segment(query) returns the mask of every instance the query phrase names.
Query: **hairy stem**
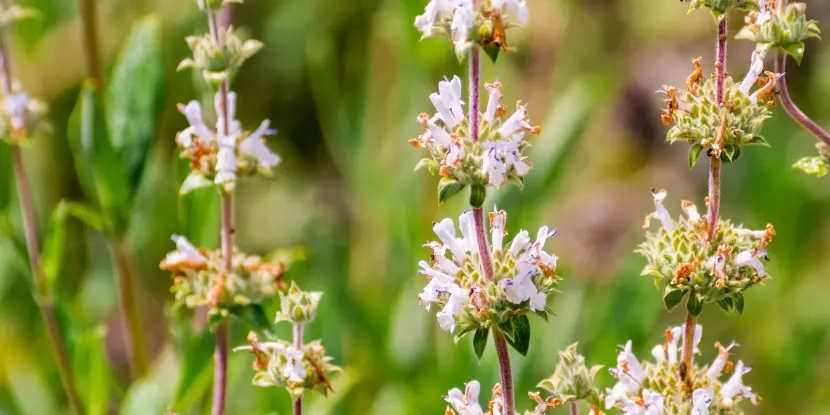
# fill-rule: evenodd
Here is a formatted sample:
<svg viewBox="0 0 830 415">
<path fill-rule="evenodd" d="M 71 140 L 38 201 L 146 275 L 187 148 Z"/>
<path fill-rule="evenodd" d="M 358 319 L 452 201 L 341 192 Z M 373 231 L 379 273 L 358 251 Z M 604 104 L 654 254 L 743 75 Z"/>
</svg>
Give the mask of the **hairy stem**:
<svg viewBox="0 0 830 415">
<path fill-rule="evenodd" d="M 496 328 L 493 332 L 494 342 L 499 363 L 502 391 L 506 415 L 513 415 L 515 412 L 514 397 L 513 382 L 508 346 L 503 334 Z"/>
<path fill-rule="evenodd" d="M 141 320 L 141 316 L 138 305 L 132 264 L 129 252 L 123 242 L 114 242 L 111 246 L 114 264 L 117 270 L 120 298 L 127 330 L 125 334 L 125 341 L 131 353 L 130 368 L 133 379 L 143 378 L 148 372 L 149 366 Z"/>
<path fill-rule="evenodd" d="M 805 128 L 825 144 L 830 145 L 830 133 L 821 128 L 817 123 L 812 120 L 796 106 L 789 94 L 786 80 L 786 76 L 782 76 L 778 81 L 779 100 L 786 111 L 794 120 Z M 786 53 L 782 51 L 778 51 L 775 61 L 775 73 L 785 73 Z"/>
<path fill-rule="evenodd" d="M 303 340 L 304 324 L 294 324 L 293 329 L 294 343 L 294 347 L 298 350 L 303 351 Z M 294 403 L 294 415 L 302 415 L 302 396 L 299 396 Z"/>
<path fill-rule="evenodd" d="M 212 415 L 223 415 L 225 410 L 228 352 L 229 320 L 224 320 L 216 333 L 216 340 Z M 234 217 L 235 204 L 233 192 L 227 192 L 222 195 L 222 213 L 221 248 L 224 261 L 224 270 L 227 275 L 232 271 L 232 264 L 235 232 Z M 219 128 L 220 137 L 228 136 L 229 132 L 229 117 L 228 98 L 229 88 L 227 77 L 220 87 L 220 100 L 219 107 L 223 121 Z M 214 41 L 219 44 L 221 40 L 217 12 L 208 11 L 208 16 L 210 32 Z"/>
<path fill-rule="evenodd" d="M 681 372 L 684 378 L 684 383 L 690 384 L 689 374 L 692 362 L 694 343 L 694 337 L 697 320 L 697 317 L 687 313 L 685 324 L 685 328 L 683 336 L 682 365 L 685 368 Z"/>
<path fill-rule="evenodd" d="M 479 207 L 475 207 L 473 210 L 474 220 L 477 242 L 478 245 L 482 268 L 486 279 L 491 280 L 494 278 L 494 271 L 490 254 L 489 242 L 488 242 L 485 229 L 483 208 Z"/>
<path fill-rule="evenodd" d="M 98 88 L 103 88 L 103 75 L 101 65 L 98 33 L 97 24 L 97 16 L 95 0 L 79 0 L 78 5 L 82 21 L 82 29 L 85 65 L 87 73 L 87 77 L 93 80 Z"/>
<path fill-rule="evenodd" d="M 65 344 L 45 278 L 39 263 L 40 257 L 33 200 L 20 149 L 16 144 L 12 144 L 13 169 L 23 223 L 29 261 L 35 292 L 35 301 L 39 307 L 53 354 L 57 364 L 60 377 L 72 412 L 76 414 L 83 414 L 84 412 L 75 384 L 69 354 Z M 0 83 L 5 96 L 12 94 L 12 80 L 11 63 L 7 50 L 5 38 L 0 35 Z M 0 4 L 5 5 L 5 1 L 1 1 Z"/>
<path fill-rule="evenodd" d="M 226 395 L 228 355 L 229 331 L 229 319 L 224 319 L 217 328 L 215 333 L 216 337 L 214 359 L 215 366 L 214 369 L 214 378 L 213 397 L 211 415 L 223 415 L 225 407 Z"/>
<path fill-rule="evenodd" d="M 712 153 L 710 157 L 709 182 L 708 201 L 707 200 L 708 210 L 707 217 L 710 240 L 714 237 L 715 232 L 719 215 L 721 180 L 721 162 L 719 153 Z M 727 20 L 725 16 L 720 20 L 718 27 L 718 35 L 716 47 L 716 97 L 718 106 L 722 106 L 724 101 L 725 77 L 726 70 L 727 34 Z"/>
<path fill-rule="evenodd" d="M 579 413 L 578 405 L 576 401 L 571 401 L 570 404 L 570 415 L 578 415 Z"/>
<path fill-rule="evenodd" d="M 469 88 L 469 117 L 471 138 L 473 142 L 477 141 L 479 137 L 479 108 L 480 86 L 480 52 L 478 48 L 473 46 L 470 52 L 470 65 Z"/>
</svg>

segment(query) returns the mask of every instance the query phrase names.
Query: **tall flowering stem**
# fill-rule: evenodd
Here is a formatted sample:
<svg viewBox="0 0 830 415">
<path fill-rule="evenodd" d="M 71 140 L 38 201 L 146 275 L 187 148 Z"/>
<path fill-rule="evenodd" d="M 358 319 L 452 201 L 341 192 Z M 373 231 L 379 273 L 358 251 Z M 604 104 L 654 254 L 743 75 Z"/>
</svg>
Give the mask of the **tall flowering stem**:
<svg viewBox="0 0 830 415">
<path fill-rule="evenodd" d="M 45 278 L 39 262 L 40 252 L 38 241 L 33 200 L 19 145 L 11 144 L 13 167 L 23 223 L 31 272 L 35 289 L 35 298 L 40 310 L 47 333 L 48 338 L 58 367 L 60 377 L 72 412 L 76 414 L 83 414 L 83 408 L 74 381 L 69 353 L 63 341 L 63 337 L 47 286 Z M 5 97 L 12 95 L 12 80 L 11 63 L 8 52 L 5 38 L 0 33 L 0 82 Z M 5 0 L 0 5 L 5 6 Z"/>
<path fill-rule="evenodd" d="M 721 175 L 721 161 L 718 154 L 713 154 L 710 158 L 709 181 L 708 212 L 707 216 L 710 237 L 714 234 L 717 224 L 719 213 L 720 197 Z M 716 61 L 715 65 L 716 73 L 716 97 L 718 106 L 722 107 L 724 100 L 725 78 L 726 68 L 727 32 L 727 20 L 725 16 L 719 20 L 718 29 L 718 34 L 716 50 Z"/>
<path fill-rule="evenodd" d="M 504 400 L 504 407 L 509 415 L 515 414 L 515 403 L 512 372 L 511 368 L 507 342 L 503 334 L 497 330 L 493 331 L 494 342 L 499 363 L 503 398 Z"/>
<path fill-rule="evenodd" d="M 295 323 L 293 326 L 293 344 L 295 349 L 299 350 L 303 350 L 303 342 L 304 324 L 300 323 Z M 302 415 L 302 394 L 294 401 L 294 415 Z"/>
<path fill-rule="evenodd" d="M 113 262 L 115 266 L 119 281 L 120 298 L 127 330 L 124 335 L 124 341 L 131 351 L 130 369 L 134 380 L 144 377 L 149 372 L 149 362 L 146 350 L 141 320 L 141 316 L 136 294 L 132 263 L 129 252 L 123 242 L 112 242 L 111 246 Z"/>
<path fill-rule="evenodd" d="M 782 105 L 790 116 L 824 143 L 830 146 L 830 134 L 822 128 L 799 109 L 790 96 L 788 90 L 785 76 L 779 80 L 778 86 L 779 98 Z M 787 52 L 778 49 L 775 60 L 775 72 L 785 74 Z M 779 10 L 785 10 L 788 4 L 788 0 L 778 0 L 778 6 Z"/>
<path fill-rule="evenodd" d="M 78 6 L 82 20 L 82 29 L 84 53 L 86 69 L 89 78 L 95 81 L 97 87 L 103 87 L 103 77 L 100 58 L 100 53 L 98 33 L 96 5 L 95 0 L 78 0 Z"/>
<path fill-rule="evenodd" d="M 576 401 L 572 401 L 570 404 L 570 415 L 578 415 L 579 413 L 578 405 Z"/>
</svg>

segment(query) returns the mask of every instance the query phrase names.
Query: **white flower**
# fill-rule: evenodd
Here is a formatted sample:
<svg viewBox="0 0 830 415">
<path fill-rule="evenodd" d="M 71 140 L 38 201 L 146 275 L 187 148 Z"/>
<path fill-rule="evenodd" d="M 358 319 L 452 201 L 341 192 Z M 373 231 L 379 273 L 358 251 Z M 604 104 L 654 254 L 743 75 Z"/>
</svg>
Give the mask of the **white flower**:
<svg viewBox="0 0 830 415">
<path fill-rule="evenodd" d="M 508 14 L 517 20 L 518 24 L 525 26 L 528 24 L 529 16 L 529 11 L 525 0 L 493 0 L 491 4 L 494 9 L 499 9 L 503 8 L 504 14 Z"/>
<path fill-rule="evenodd" d="M 522 104 L 520 100 L 517 104 L 517 109 L 499 128 L 498 132 L 504 139 L 519 131 L 530 131 L 534 128 L 529 123 L 527 116 L 527 104 Z"/>
<path fill-rule="evenodd" d="M 622 349 L 618 355 L 618 368 L 627 368 L 626 374 L 635 380 L 637 384 L 641 384 L 646 375 L 639 361 L 632 351 L 632 341 L 630 340 L 623 346 L 618 346 Z M 624 376 L 620 374 L 621 380 Z"/>
<path fill-rule="evenodd" d="M 512 256 L 516 257 L 522 250 L 526 248 L 530 241 L 529 235 L 526 230 L 521 230 L 514 238 L 510 246 L 509 251 Z"/>
<path fill-rule="evenodd" d="M 465 385 L 465 391 L 462 393 L 460 389 L 454 388 L 448 392 L 448 395 L 444 397 L 444 400 L 449 403 L 458 414 L 459 415 L 482 415 L 483 413 L 482 409 L 478 402 L 480 391 L 480 386 L 479 382 L 474 380 Z"/>
<path fill-rule="evenodd" d="M 724 383 L 720 391 L 722 402 L 725 406 L 730 407 L 732 406 L 734 397 L 740 394 L 744 397 L 749 398 L 753 403 L 757 405 L 758 399 L 757 395 L 751 392 L 751 388 L 742 384 L 742 379 L 743 375 L 752 369 L 744 366 L 743 362 L 739 360 L 735 367 L 734 372 L 728 381 Z"/>
<path fill-rule="evenodd" d="M 260 168 L 269 169 L 277 165 L 280 161 L 280 157 L 272 152 L 265 144 L 263 136 L 276 134 L 276 131 L 268 128 L 270 124 L 269 120 L 264 120 L 257 129 L 243 140 L 239 146 L 239 152 L 244 155 L 249 155 L 255 157 Z"/>
<path fill-rule="evenodd" d="M 303 365 L 304 353 L 296 348 L 290 347 L 285 352 L 285 356 L 287 361 L 282 373 L 284 377 L 288 378 L 288 382 L 299 383 L 303 382 L 306 376 L 306 370 Z"/>
<path fill-rule="evenodd" d="M 666 360 L 666 353 L 663 345 L 662 344 L 658 344 L 654 348 L 653 347 L 651 352 L 653 357 L 655 358 L 655 363 L 660 363 Z"/>
<path fill-rule="evenodd" d="M 714 391 L 711 387 L 709 388 L 701 389 L 697 389 L 693 391 L 692 396 L 692 403 L 693 407 L 690 415 L 709 415 L 709 411 L 708 409 L 714 397 Z"/>
<path fill-rule="evenodd" d="M 214 105 L 217 116 L 216 131 L 224 132 L 226 137 L 233 137 L 234 139 L 241 133 L 241 129 L 239 121 L 235 119 L 236 101 L 236 93 L 232 92 L 227 92 L 227 110 L 228 118 L 227 131 L 225 133 L 225 128 L 224 113 L 222 106 L 222 92 L 220 91 L 214 95 Z"/>
<path fill-rule="evenodd" d="M 463 109 L 464 103 L 462 99 L 462 85 L 461 80 L 458 76 L 454 76 L 451 80 L 444 80 L 439 82 L 439 92 L 430 94 L 430 98 L 437 112 L 438 117 L 442 120 L 449 129 L 453 129 L 466 118 Z"/>
<path fill-rule="evenodd" d="M 500 89 L 502 84 L 496 80 L 493 84 L 485 83 L 485 87 L 489 93 L 488 103 L 485 111 L 482 115 L 482 119 L 486 121 L 489 125 L 493 125 L 494 119 L 500 105 L 500 101 L 502 96 Z"/>
<path fill-rule="evenodd" d="M 435 25 L 436 20 L 440 17 L 440 14 L 451 14 L 455 8 L 451 0 L 431 0 L 426 6 L 423 14 L 416 17 L 414 24 L 417 29 L 422 32 L 424 37 L 428 37 L 432 35 L 432 31 Z"/>
<path fill-rule="evenodd" d="M 657 192 L 653 192 L 653 195 L 655 207 L 655 211 L 646 217 L 646 228 L 651 217 L 659 220 L 662 226 L 667 232 L 671 232 L 674 228 L 674 222 L 670 214 L 663 204 L 664 201 L 667 195 L 666 189 L 662 189 Z"/>
<path fill-rule="evenodd" d="M 220 148 L 217 157 L 217 163 L 216 167 L 217 171 L 214 181 L 217 184 L 222 184 L 232 182 L 236 179 L 236 158 L 233 146 L 220 145 Z"/>
<path fill-rule="evenodd" d="M 473 211 L 469 211 L 465 210 L 459 218 L 459 227 L 463 237 L 467 244 L 470 251 L 473 252 L 478 252 L 479 248 L 477 238 L 475 227 L 475 221 Z"/>
<path fill-rule="evenodd" d="M 475 16 L 473 8 L 472 0 L 458 0 L 458 2 L 451 25 L 452 36 L 456 52 L 459 56 L 463 54 L 472 46 L 469 40 L 469 33 L 475 22 Z"/>
<path fill-rule="evenodd" d="M 736 265 L 739 267 L 748 266 L 752 266 L 755 270 L 758 276 L 762 277 L 766 275 L 764 264 L 761 262 L 760 258 L 766 257 L 767 253 L 766 249 L 753 248 L 748 250 L 740 252 L 736 257 Z"/>
<path fill-rule="evenodd" d="M 29 102 L 28 96 L 26 93 L 20 92 L 21 93 L 10 94 L 5 97 L 3 104 L 3 109 L 5 113 L 9 118 L 12 129 L 19 130 L 24 128 L 25 122 L 25 117 Z"/>
<path fill-rule="evenodd" d="M 690 221 L 695 222 L 699 221 L 701 217 L 699 213 L 695 204 L 687 200 L 682 200 L 682 206 L 684 211 Z"/>
<path fill-rule="evenodd" d="M 683 330 L 683 326 L 678 326 L 670 329 L 671 335 L 671 341 L 668 342 L 667 347 L 668 362 L 670 366 L 678 361 L 678 345 L 680 341 Z"/>
<path fill-rule="evenodd" d="M 215 140 L 215 134 L 203 121 L 202 108 L 198 101 L 192 100 L 186 105 L 179 105 L 177 109 L 184 114 L 190 126 L 178 134 L 177 138 L 180 144 L 185 147 L 192 147 L 192 138 L 197 137 L 205 144 L 209 144 Z"/>
<path fill-rule="evenodd" d="M 427 142 L 433 141 L 438 143 L 445 148 L 449 148 L 452 140 L 448 132 L 444 130 L 444 128 L 436 124 L 436 121 L 441 117 L 437 114 L 431 118 L 426 114 L 420 114 L 417 119 L 418 122 L 424 125 L 428 130 L 420 136 L 420 141 Z"/>
<path fill-rule="evenodd" d="M 739 345 L 733 341 L 728 347 L 723 347 L 719 342 L 715 345 L 719 351 L 717 358 L 715 360 L 710 366 L 707 371 L 707 377 L 711 380 L 717 380 L 722 373 L 723 369 L 727 362 L 730 350 L 734 347 Z"/>
<path fill-rule="evenodd" d="M 171 238 L 176 245 L 176 251 L 168 253 L 163 262 L 165 264 L 173 266 L 184 263 L 193 264 L 195 265 L 204 264 L 207 260 L 196 247 L 191 244 L 185 237 L 173 234 Z"/>
<path fill-rule="evenodd" d="M 646 389 L 645 388 L 642 392 L 643 401 L 646 407 L 645 415 L 664 415 L 664 406 L 662 394 Z"/>
<path fill-rule="evenodd" d="M 466 257 L 467 248 L 468 244 L 466 239 L 460 239 L 456 238 L 456 233 L 455 226 L 452 219 L 446 218 L 440 222 L 433 224 L 433 230 L 438 237 L 450 250 L 457 261 L 463 261 Z"/>
<path fill-rule="evenodd" d="M 751 66 L 747 74 L 739 87 L 740 92 L 744 95 L 747 96 L 752 87 L 756 82 L 764 67 L 763 63 L 764 57 L 756 51 L 752 51 Z"/>
<path fill-rule="evenodd" d="M 455 317 L 461 313 L 463 306 L 469 303 L 469 295 L 467 291 L 456 284 L 449 284 L 446 288 L 446 290 L 450 295 L 448 300 L 443 309 L 437 313 L 437 317 L 439 325 L 442 329 L 453 333 L 456 325 Z"/>
<path fill-rule="evenodd" d="M 482 166 L 482 171 L 488 178 L 490 185 L 497 187 L 504 185 L 507 181 L 507 173 L 512 166 L 517 176 L 524 176 L 530 171 L 531 165 L 523 159 L 519 146 L 522 142 L 522 137 L 511 140 L 484 141 L 480 144 L 485 151 L 485 156 Z"/>
<path fill-rule="evenodd" d="M 506 233 L 505 229 L 507 213 L 503 210 L 498 211 L 494 207 L 494 212 L 490 213 L 491 244 L 493 252 L 500 251 L 502 250 L 503 239 Z"/>
</svg>

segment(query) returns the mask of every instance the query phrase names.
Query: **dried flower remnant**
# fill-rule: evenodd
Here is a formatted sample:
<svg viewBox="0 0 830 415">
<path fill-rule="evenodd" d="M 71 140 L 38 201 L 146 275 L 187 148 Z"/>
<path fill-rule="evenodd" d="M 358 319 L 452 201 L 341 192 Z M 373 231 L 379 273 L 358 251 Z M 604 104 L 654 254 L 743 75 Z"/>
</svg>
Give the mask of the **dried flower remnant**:
<svg viewBox="0 0 830 415">
<path fill-rule="evenodd" d="M 265 299 L 274 296 L 283 286 L 282 278 L 284 266 L 263 261 L 260 257 L 250 256 L 236 252 L 232 259 L 232 271 L 228 274 L 224 269 L 224 259 L 220 250 L 210 251 L 194 247 L 183 237 L 174 235 L 173 239 L 177 246 L 176 250 L 169 253 L 160 265 L 161 269 L 171 272 L 175 283 L 170 291 L 174 292 L 177 305 L 189 308 L 207 307 L 210 321 L 217 322 L 228 316 L 231 308 L 259 303 Z"/>
<path fill-rule="evenodd" d="M 488 248 L 494 261 L 494 279 L 487 279 L 480 263 L 478 242 L 475 234 L 472 212 L 466 211 L 458 218 L 462 238 L 457 237 L 455 225 L 450 218 L 435 224 L 433 228 L 441 242 L 430 242 L 424 245 L 432 250 L 431 261 L 421 261 L 419 273 L 428 278 L 428 283 L 419 295 L 419 303 L 428 310 L 434 304 L 442 308 L 437 314 L 439 326 L 459 337 L 470 331 L 500 326 L 528 313 L 548 314 L 547 298 L 555 292 L 554 287 L 559 279 L 555 272 L 557 257 L 543 250 L 545 242 L 556 233 L 543 226 L 538 232 L 536 241 L 532 243 L 527 231 L 521 230 L 507 246 L 503 243 L 506 221 L 506 213 L 498 210 L 491 215 L 491 242 Z"/>
<path fill-rule="evenodd" d="M 515 112 L 505 119 L 507 109 L 501 102 L 500 82 L 485 85 L 490 95 L 487 106 L 480 118 L 477 141 L 471 138 L 469 120 L 463 109 L 461 80 L 456 76 L 449 80 L 439 81 L 439 92 L 429 96 L 437 112 L 431 116 L 425 113 L 419 115 L 417 121 L 425 126 L 425 131 L 416 138 L 409 140 L 413 147 L 426 149 L 430 155 L 418 163 L 415 169 L 426 168 L 442 177 L 439 187 L 439 202 L 445 201 L 468 186 L 475 187 L 501 187 L 510 182 L 520 185 L 532 166 L 521 153 L 529 144 L 523 139 L 527 132 L 538 136 L 540 128 L 530 124 L 527 113 L 527 105 L 517 102 Z"/>
<path fill-rule="evenodd" d="M 700 303 L 715 302 L 727 312 L 736 311 L 740 313 L 743 308 L 743 291 L 769 278 L 761 261 L 767 257 L 767 247 L 775 234 L 774 228 L 768 224 L 765 230 L 753 231 L 736 226 L 727 220 L 719 220 L 715 233 L 710 238 L 705 222 L 694 204 L 688 201 L 683 202 L 684 217 L 673 219 L 663 205 L 667 192 L 661 191 L 654 195 L 657 211 L 646 218 L 655 217 L 661 219 L 661 225 L 657 232 L 646 232 L 646 240 L 637 251 L 649 261 L 641 274 L 655 277 L 655 283 L 664 293 L 665 304 L 670 309 L 677 305 L 685 294 L 689 293 Z"/>
<path fill-rule="evenodd" d="M 736 346 L 734 342 L 727 347 L 715 342 L 719 354 L 710 365 L 697 366 L 693 360 L 691 367 L 687 368 L 688 380 L 684 381 L 680 373 L 682 363 L 679 359 L 684 343 L 693 345 L 695 354 L 699 354 L 698 346 L 702 337 L 702 326 L 696 325 L 693 341 L 689 343 L 683 342 L 686 331 L 684 325 L 668 329 L 666 342 L 656 345 L 652 350 L 653 361 L 641 361 L 633 354 L 631 341 L 620 347 L 616 367 L 609 371 L 618 380 L 614 387 L 607 389 L 604 400 L 606 409 L 616 408 L 625 414 L 704 414 L 715 413 L 727 415 L 744 413 L 737 406 L 746 399 L 757 406 L 761 398 L 743 383 L 743 377 L 750 369 L 738 360 L 732 373 L 725 381 L 719 380 L 725 369 L 734 365 L 728 360 L 730 350 Z"/>
</svg>

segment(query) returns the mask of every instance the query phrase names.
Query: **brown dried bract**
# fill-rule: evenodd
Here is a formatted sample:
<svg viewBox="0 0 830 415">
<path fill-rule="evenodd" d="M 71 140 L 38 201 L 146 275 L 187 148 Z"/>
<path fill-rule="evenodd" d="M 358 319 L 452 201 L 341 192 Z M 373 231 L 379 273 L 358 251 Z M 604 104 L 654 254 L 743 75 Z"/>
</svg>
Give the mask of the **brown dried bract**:
<svg viewBox="0 0 830 415">
<path fill-rule="evenodd" d="M 506 36 L 506 32 L 501 15 L 497 11 L 489 10 L 482 13 L 483 17 L 492 19 L 494 30 L 491 38 L 482 40 L 482 46 L 487 47 L 491 45 L 498 47 L 507 52 L 512 52 L 516 49 L 508 46 Z"/>
<path fill-rule="evenodd" d="M 716 135 L 714 143 L 712 144 L 711 157 L 720 157 L 721 152 L 724 146 L 724 140 L 727 134 L 727 123 L 726 114 L 724 113 L 721 118 L 721 122 L 719 126 L 716 131 Z"/>
<path fill-rule="evenodd" d="M 697 86 L 699 82 L 702 77 L 703 70 L 701 64 L 702 57 L 699 57 L 693 60 L 695 67 L 694 71 L 688 76 L 686 82 L 687 90 L 693 95 L 697 96 Z"/>
<path fill-rule="evenodd" d="M 220 275 L 216 280 L 215 284 L 212 287 L 207 296 L 206 300 L 209 307 L 213 308 L 217 308 L 225 291 L 225 275 Z"/>
<path fill-rule="evenodd" d="M 562 404 L 561 398 L 551 396 L 546 400 L 541 397 L 539 392 L 527 392 L 530 399 L 534 400 L 537 404 L 541 405 L 545 405 L 546 408 L 554 408 L 557 406 Z"/>
<path fill-rule="evenodd" d="M 673 121 L 673 114 L 679 107 L 676 88 L 672 86 L 664 86 L 663 91 L 667 94 L 668 98 L 664 99 L 664 101 L 667 105 L 667 107 L 662 114 L 661 119 L 664 125 L 670 125 Z"/>
<path fill-rule="evenodd" d="M 778 78 L 780 77 L 780 74 L 772 73 L 774 72 L 765 71 L 766 78 L 760 77 L 758 83 L 759 83 L 760 89 L 756 92 L 758 101 L 762 101 L 764 99 L 769 98 L 774 96 Z"/>
<path fill-rule="evenodd" d="M 675 270 L 674 274 L 674 278 L 672 279 L 671 284 L 679 284 L 685 282 L 692 273 L 698 268 L 699 264 L 699 259 L 695 259 L 695 261 L 691 263 L 683 263 L 679 264 Z"/>
<path fill-rule="evenodd" d="M 329 391 L 334 392 L 334 390 L 331 384 L 330 380 L 321 367 L 312 359 L 308 355 L 304 355 L 305 360 L 312 366 L 312 368 L 316 375 L 316 379 L 314 383 L 313 388 L 315 388 L 320 385 L 325 386 Z"/>
</svg>

